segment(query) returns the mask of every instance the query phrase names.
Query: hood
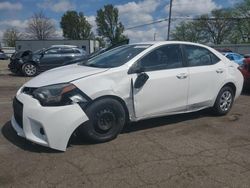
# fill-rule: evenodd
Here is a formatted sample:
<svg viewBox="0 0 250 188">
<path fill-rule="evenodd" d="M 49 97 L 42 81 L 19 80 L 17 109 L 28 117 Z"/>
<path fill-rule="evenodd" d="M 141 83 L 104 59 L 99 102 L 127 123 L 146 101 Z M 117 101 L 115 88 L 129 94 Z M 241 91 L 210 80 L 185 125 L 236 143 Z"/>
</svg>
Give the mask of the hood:
<svg viewBox="0 0 250 188">
<path fill-rule="evenodd" d="M 109 69 L 101 68 L 97 68 L 84 66 L 76 64 L 72 64 L 74 65 L 70 65 L 52 69 L 41 74 L 35 77 L 26 83 L 24 86 L 29 87 L 39 87 L 56 84 L 63 83 L 71 82 L 71 81 L 79 79 L 93 75 L 107 71 Z"/>
</svg>

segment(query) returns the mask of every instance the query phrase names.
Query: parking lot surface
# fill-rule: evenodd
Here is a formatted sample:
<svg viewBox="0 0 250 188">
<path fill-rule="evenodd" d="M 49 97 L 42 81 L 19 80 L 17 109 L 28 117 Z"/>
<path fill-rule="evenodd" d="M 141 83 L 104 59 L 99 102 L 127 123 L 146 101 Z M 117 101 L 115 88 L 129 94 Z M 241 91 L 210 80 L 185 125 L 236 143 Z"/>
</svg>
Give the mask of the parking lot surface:
<svg viewBox="0 0 250 188">
<path fill-rule="evenodd" d="M 10 120 L 12 113 L 12 100 L 18 88 L 30 78 L 15 76 L 7 72 L 7 61 L 0 61 L 0 183 L 0 187 L 146 187 L 250 187 L 250 93 L 245 91 L 235 103 L 230 113 L 223 117 L 214 117 L 208 110 L 187 114 L 153 119 L 127 125 L 123 132 L 113 141 L 101 144 L 90 144 L 76 136 L 72 137 L 66 152 L 60 152 L 34 144 L 17 136 L 10 124 Z"/>
</svg>

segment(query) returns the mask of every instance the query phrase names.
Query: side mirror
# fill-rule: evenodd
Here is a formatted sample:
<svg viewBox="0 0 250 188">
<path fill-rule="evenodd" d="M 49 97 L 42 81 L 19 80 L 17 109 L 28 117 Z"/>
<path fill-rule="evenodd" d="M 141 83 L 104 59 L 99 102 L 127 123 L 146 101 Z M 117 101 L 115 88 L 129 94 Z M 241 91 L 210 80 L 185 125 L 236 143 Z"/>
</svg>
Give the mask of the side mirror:
<svg viewBox="0 0 250 188">
<path fill-rule="evenodd" d="M 138 89 L 139 88 L 140 88 L 146 83 L 149 78 L 149 77 L 146 73 L 142 72 L 144 73 L 140 73 L 136 79 L 134 85 L 134 87 Z"/>
</svg>

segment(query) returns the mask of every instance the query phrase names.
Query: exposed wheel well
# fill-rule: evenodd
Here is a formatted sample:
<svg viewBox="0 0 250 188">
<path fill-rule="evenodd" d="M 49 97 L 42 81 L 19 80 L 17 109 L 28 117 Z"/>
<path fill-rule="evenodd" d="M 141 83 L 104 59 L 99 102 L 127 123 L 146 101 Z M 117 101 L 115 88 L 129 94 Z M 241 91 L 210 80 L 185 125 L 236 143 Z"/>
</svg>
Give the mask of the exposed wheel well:
<svg viewBox="0 0 250 188">
<path fill-rule="evenodd" d="M 234 83 L 230 82 L 228 83 L 226 83 L 222 88 L 226 86 L 230 87 L 230 89 L 231 87 L 234 93 L 235 96 L 236 91 L 236 87 Z"/>
<path fill-rule="evenodd" d="M 28 62 L 24 62 L 22 65 L 22 66 L 28 63 L 31 64 L 35 65 L 36 66 L 37 66 L 36 62 L 32 61 L 26 61 Z"/>
<path fill-rule="evenodd" d="M 107 96 L 102 96 L 93 100 L 91 103 L 96 102 L 94 101 L 100 100 L 106 98 L 111 98 L 116 100 L 121 103 L 124 109 L 126 114 L 125 113 L 126 117 L 126 122 L 124 123 L 128 123 L 129 121 L 129 112 L 126 104 L 124 100 L 121 98 L 117 96 L 111 95 L 105 95 Z M 85 123 L 82 124 L 77 127 L 75 129 L 71 134 L 70 139 L 69 137 L 68 144 L 74 134 L 78 134 L 79 130 L 78 132 L 80 126 L 81 126 Z"/>
<path fill-rule="evenodd" d="M 124 109 L 126 114 L 125 113 L 126 117 L 126 124 L 129 120 L 129 112 L 126 104 L 124 100 L 121 98 L 117 96 L 111 95 L 104 95 L 106 96 L 102 96 L 93 100 L 92 102 L 106 98 L 111 98 L 116 100 L 120 102 L 122 105 Z"/>
</svg>

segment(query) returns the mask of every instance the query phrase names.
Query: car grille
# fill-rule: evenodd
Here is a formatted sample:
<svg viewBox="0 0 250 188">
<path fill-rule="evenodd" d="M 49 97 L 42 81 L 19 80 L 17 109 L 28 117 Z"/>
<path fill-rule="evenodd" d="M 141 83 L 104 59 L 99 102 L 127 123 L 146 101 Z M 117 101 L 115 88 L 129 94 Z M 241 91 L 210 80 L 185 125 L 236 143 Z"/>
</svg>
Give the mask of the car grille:
<svg viewBox="0 0 250 188">
<path fill-rule="evenodd" d="M 23 128 L 23 104 L 15 98 L 14 97 L 13 103 L 14 117 L 16 121 L 21 128 Z"/>
</svg>

